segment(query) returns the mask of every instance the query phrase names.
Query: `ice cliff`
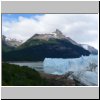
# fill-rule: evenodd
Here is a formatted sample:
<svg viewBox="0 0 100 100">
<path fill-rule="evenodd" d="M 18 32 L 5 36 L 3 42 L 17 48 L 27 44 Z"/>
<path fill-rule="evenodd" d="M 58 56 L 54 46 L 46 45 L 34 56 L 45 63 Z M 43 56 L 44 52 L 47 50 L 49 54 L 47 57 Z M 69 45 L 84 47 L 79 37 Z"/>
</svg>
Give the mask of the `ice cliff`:
<svg viewBox="0 0 100 100">
<path fill-rule="evenodd" d="M 43 67 L 45 72 L 50 74 L 54 74 L 61 75 L 69 72 L 72 71 L 73 73 L 74 78 L 81 81 L 82 82 L 87 85 L 97 85 L 98 83 L 98 55 L 92 55 L 88 56 L 82 56 L 79 58 L 68 59 L 56 58 L 45 58 L 43 63 Z"/>
</svg>

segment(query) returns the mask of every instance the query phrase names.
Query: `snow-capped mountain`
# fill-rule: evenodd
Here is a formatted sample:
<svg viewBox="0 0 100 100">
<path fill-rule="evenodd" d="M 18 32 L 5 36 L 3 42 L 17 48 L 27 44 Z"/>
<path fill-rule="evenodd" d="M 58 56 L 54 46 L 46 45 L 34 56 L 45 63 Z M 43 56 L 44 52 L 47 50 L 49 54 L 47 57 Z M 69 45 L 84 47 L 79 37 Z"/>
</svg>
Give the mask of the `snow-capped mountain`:
<svg viewBox="0 0 100 100">
<path fill-rule="evenodd" d="M 56 29 L 57 30 L 51 33 L 40 34 L 36 34 L 31 37 L 31 39 L 39 39 L 43 40 L 56 39 L 62 39 L 66 38 L 62 33 L 60 30 Z"/>
<path fill-rule="evenodd" d="M 86 44 L 81 44 L 82 47 L 87 50 L 92 54 L 98 54 L 98 50 L 91 46 Z"/>
<path fill-rule="evenodd" d="M 17 47 L 21 45 L 22 43 L 22 41 L 19 41 L 15 39 L 7 39 L 6 41 L 8 45 L 15 47 Z"/>
<path fill-rule="evenodd" d="M 15 49 L 14 48 L 14 47 L 11 46 L 7 44 L 6 38 L 3 34 L 2 36 L 2 52 L 7 52 Z"/>
<path fill-rule="evenodd" d="M 69 37 L 67 37 L 64 35 L 63 34 L 59 29 L 55 29 L 57 30 L 51 33 L 40 34 L 36 34 L 31 37 L 31 39 L 38 39 L 43 40 L 56 39 L 65 39 L 72 43 L 72 44 L 80 46 L 80 44 L 79 44 L 73 40 Z"/>
<path fill-rule="evenodd" d="M 83 55 L 87 56 L 90 55 L 90 52 L 82 47 L 76 42 L 69 37 L 67 37 L 64 35 L 63 34 L 60 30 L 56 29 L 57 30 L 51 33 L 43 34 L 36 34 L 34 35 L 29 39 L 21 45 L 16 48 L 17 50 L 10 52 L 6 53 L 6 54 L 3 59 L 6 60 L 10 60 L 10 61 L 14 60 L 21 61 L 43 61 L 46 57 L 49 58 L 77 58 Z"/>
<path fill-rule="evenodd" d="M 17 47 L 19 46 L 24 42 L 20 41 L 19 41 L 15 39 L 7 38 L 6 36 L 2 35 L 2 42 L 11 47 Z"/>
</svg>

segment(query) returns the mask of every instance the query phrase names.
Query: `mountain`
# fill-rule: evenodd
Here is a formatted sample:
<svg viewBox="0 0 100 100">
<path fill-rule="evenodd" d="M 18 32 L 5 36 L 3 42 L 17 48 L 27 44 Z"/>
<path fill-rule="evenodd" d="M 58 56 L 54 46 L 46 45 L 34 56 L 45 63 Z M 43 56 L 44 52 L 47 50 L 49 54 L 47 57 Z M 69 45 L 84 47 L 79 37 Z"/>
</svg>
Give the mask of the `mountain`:
<svg viewBox="0 0 100 100">
<path fill-rule="evenodd" d="M 87 50 L 92 54 L 97 55 L 98 54 L 98 50 L 91 46 L 86 44 L 81 44 L 82 47 Z"/>
<path fill-rule="evenodd" d="M 36 34 L 34 35 L 23 44 L 19 47 L 17 48 L 19 49 L 32 46 L 43 44 L 54 44 L 58 42 L 60 40 L 61 40 L 65 41 L 63 40 L 68 41 L 71 43 L 75 45 L 80 46 L 80 44 L 79 44 L 73 40 L 69 37 L 64 36 L 62 32 L 60 30 L 56 29 L 57 30 L 51 33 L 40 34 Z"/>
<path fill-rule="evenodd" d="M 6 38 L 3 34 L 2 37 L 2 52 L 7 52 L 15 49 L 14 48 L 14 47 L 11 46 L 7 44 L 6 39 Z"/>
<path fill-rule="evenodd" d="M 22 41 L 19 41 L 15 39 L 7 39 L 7 37 L 3 35 L 2 36 L 2 51 L 4 52 L 8 52 L 13 50 L 22 44 Z"/>
<path fill-rule="evenodd" d="M 7 39 L 6 42 L 9 46 L 16 47 L 20 46 L 22 43 L 22 41 L 19 41 L 15 39 Z"/>
<path fill-rule="evenodd" d="M 63 35 L 63 34 L 60 30 L 56 29 L 56 31 L 51 33 L 43 34 L 36 34 L 34 35 L 29 39 L 21 45 L 16 48 L 15 50 L 5 53 L 3 53 L 3 57 L 2 57 L 4 61 L 42 61 L 46 58 L 76 58 L 81 56 L 84 55 L 88 56 L 91 53 L 87 50 L 86 50 L 77 43 L 70 38 Z"/>
</svg>

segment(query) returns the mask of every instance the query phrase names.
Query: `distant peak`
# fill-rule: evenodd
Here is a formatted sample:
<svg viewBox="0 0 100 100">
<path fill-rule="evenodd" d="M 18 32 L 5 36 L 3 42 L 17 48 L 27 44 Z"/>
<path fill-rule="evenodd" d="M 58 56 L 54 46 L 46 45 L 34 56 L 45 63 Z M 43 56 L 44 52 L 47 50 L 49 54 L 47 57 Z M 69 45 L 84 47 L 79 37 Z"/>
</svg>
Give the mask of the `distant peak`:
<svg viewBox="0 0 100 100">
<path fill-rule="evenodd" d="M 63 34 L 59 29 L 56 29 L 55 31 L 51 33 L 39 34 L 35 34 L 30 38 L 33 39 L 40 39 L 44 40 L 55 39 L 61 39 L 66 38 Z"/>
<path fill-rule="evenodd" d="M 63 34 L 62 33 L 59 29 L 56 29 L 55 33 L 59 34 Z"/>
<path fill-rule="evenodd" d="M 57 28 L 55 32 L 52 33 L 55 33 L 57 38 L 61 39 L 64 38 L 65 38 L 65 37 L 62 32 L 58 29 Z"/>
</svg>

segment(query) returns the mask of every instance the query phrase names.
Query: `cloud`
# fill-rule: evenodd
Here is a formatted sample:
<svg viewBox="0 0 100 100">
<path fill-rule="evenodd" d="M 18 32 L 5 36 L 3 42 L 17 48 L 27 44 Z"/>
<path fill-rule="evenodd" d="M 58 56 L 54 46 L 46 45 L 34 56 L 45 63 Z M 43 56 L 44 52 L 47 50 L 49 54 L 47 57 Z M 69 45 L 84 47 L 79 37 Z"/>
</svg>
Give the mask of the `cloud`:
<svg viewBox="0 0 100 100">
<path fill-rule="evenodd" d="M 98 15 L 96 14 L 45 14 L 41 16 L 39 14 L 35 16 L 34 17 L 34 13 L 33 16 L 29 17 L 29 18 L 24 16 L 20 16 L 16 19 L 12 18 L 13 19 L 7 18 L 7 20 L 2 20 L 2 34 L 3 34 L 9 38 L 16 38 L 16 39 L 25 41 L 35 34 L 36 33 L 41 33 L 39 34 L 51 32 L 55 31 L 56 28 L 62 31 L 66 36 L 70 37 L 74 40 L 79 43 L 84 43 L 89 44 L 97 48 L 98 48 Z"/>
</svg>

